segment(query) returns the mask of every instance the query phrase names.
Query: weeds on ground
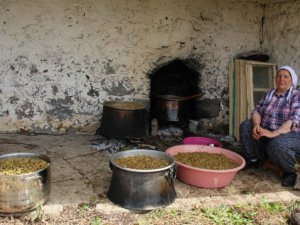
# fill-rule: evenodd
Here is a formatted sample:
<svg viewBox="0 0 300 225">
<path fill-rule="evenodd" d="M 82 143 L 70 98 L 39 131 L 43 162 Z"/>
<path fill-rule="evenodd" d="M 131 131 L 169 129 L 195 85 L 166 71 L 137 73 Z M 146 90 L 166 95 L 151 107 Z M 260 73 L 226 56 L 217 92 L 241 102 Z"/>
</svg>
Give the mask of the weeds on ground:
<svg viewBox="0 0 300 225">
<path fill-rule="evenodd" d="M 236 225 L 241 225 L 245 224 L 249 225 L 264 224 L 289 224 L 290 213 L 293 208 L 300 206 L 300 201 L 296 201 L 288 204 L 277 202 L 263 202 L 259 204 L 254 204 L 230 206 L 226 205 L 221 206 L 217 207 L 202 207 L 194 208 L 188 211 L 182 210 L 154 210 L 149 213 L 144 215 L 144 218 L 139 220 L 136 224 L 141 225 L 146 224 L 141 221 L 148 221 L 148 224 L 208 224 L 206 225 L 212 224 L 221 225 L 225 224 Z"/>
<path fill-rule="evenodd" d="M 242 209 L 238 207 L 221 206 L 217 208 L 208 208 L 200 210 L 202 214 L 213 222 L 217 224 L 247 224 L 252 225 L 250 224 L 255 224 L 255 222 L 252 218 L 256 215 L 256 212 L 250 211 L 246 213 L 244 213 Z"/>
<path fill-rule="evenodd" d="M 29 223 L 33 223 L 41 221 L 43 218 L 44 212 L 42 204 L 38 204 L 37 208 L 35 210 L 30 217 L 29 221 L 31 222 Z"/>
<path fill-rule="evenodd" d="M 45 225 L 54 224 L 62 224 L 69 225 L 73 224 L 96 225 L 115 225 L 119 224 L 146 225 L 186 225 L 184 224 L 193 225 L 199 224 L 212 225 L 241 225 L 250 224 L 260 225 L 270 224 L 274 225 L 278 224 L 282 225 L 286 224 L 290 224 L 290 216 L 293 209 L 300 207 L 300 201 L 295 201 L 290 203 L 270 202 L 263 201 L 259 204 L 236 205 L 232 206 L 224 205 L 216 207 L 205 207 L 205 205 L 186 209 L 172 209 L 167 207 L 153 210 L 146 213 L 141 213 L 137 214 L 128 212 L 129 213 L 121 213 L 105 214 L 95 210 L 95 205 L 90 203 L 82 203 L 77 208 L 70 206 L 66 206 L 59 217 L 49 218 L 44 214 L 41 206 L 37 207 L 35 214 L 31 214 L 30 218 L 26 217 L 16 218 L 3 218 L 0 220 L 0 224 L 10 225 L 23 224 Z"/>
<path fill-rule="evenodd" d="M 101 218 L 99 217 L 101 216 L 96 216 L 92 222 L 91 221 L 91 225 L 102 225 L 103 223 L 101 222 L 103 222 Z"/>
</svg>

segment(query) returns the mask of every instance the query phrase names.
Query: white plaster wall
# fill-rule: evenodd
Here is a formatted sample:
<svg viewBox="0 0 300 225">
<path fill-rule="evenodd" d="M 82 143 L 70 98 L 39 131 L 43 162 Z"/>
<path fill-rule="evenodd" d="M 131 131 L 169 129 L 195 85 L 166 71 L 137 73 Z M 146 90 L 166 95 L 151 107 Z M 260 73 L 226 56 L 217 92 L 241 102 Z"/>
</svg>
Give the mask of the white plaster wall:
<svg viewBox="0 0 300 225">
<path fill-rule="evenodd" d="M 222 108 L 219 117 L 207 121 L 208 126 L 219 124 L 228 124 L 228 63 L 238 53 L 251 50 L 260 50 L 261 32 L 261 19 L 264 9 L 255 1 L 225 0 L 91 0 L 25 0 L 0 0 L 0 74 L 1 78 L 0 89 L 0 132 L 32 131 L 40 133 L 64 133 L 67 129 L 83 127 L 93 123 L 98 123 L 102 112 L 102 103 L 107 100 L 133 99 L 148 100 L 149 90 L 149 78 L 147 74 L 157 66 L 176 58 L 197 60 L 202 67 L 196 68 L 201 74 L 200 87 L 205 93 L 204 98 L 216 98 L 221 100 Z"/>
<path fill-rule="evenodd" d="M 264 42 L 263 47 L 265 50 L 265 52 L 271 56 L 271 61 L 275 63 L 279 66 L 284 65 L 289 65 L 293 67 L 297 73 L 299 78 L 300 70 L 300 7 L 300 1 L 283 1 L 276 4 L 268 4 L 266 8 L 265 16 L 264 35 Z"/>
</svg>

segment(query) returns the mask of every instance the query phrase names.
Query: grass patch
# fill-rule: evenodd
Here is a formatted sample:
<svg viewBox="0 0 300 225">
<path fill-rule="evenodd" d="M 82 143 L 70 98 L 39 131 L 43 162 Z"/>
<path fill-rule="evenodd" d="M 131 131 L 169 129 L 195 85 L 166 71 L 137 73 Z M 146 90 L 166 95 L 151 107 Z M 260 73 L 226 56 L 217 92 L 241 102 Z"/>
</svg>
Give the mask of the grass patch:
<svg viewBox="0 0 300 225">
<path fill-rule="evenodd" d="M 97 225 L 116 225 L 120 224 L 141 225 L 196 225 L 200 224 L 211 225 L 249 225 L 253 224 L 258 225 L 279 225 L 290 224 L 290 216 L 293 209 L 300 209 L 300 201 L 295 201 L 290 203 L 270 202 L 262 202 L 258 204 L 236 205 L 232 206 L 224 205 L 217 207 L 207 207 L 203 206 L 190 209 L 183 209 L 161 208 L 145 213 L 133 213 L 131 212 L 113 213 L 106 214 L 95 210 L 95 205 L 87 203 L 83 203 L 78 206 L 65 206 L 59 217 L 49 217 L 42 213 L 38 213 L 36 218 L 32 218 L 27 216 L 15 218 L 11 217 L 1 218 L 0 225 L 33 224 L 45 225 L 54 224 L 64 224 L 69 225 L 74 224 Z M 36 210 L 39 212 L 40 208 Z"/>
<path fill-rule="evenodd" d="M 157 224 L 155 225 L 164 224 L 205 224 L 220 225 L 224 224 L 237 225 L 248 224 L 246 225 L 267 224 L 289 224 L 290 213 L 293 208 L 300 206 L 300 201 L 296 201 L 288 204 L 286 203 L 275 202 L 267 203 L 232 206 L 223 205 L 218 207 L 207 207 L 195 208 L 191 210 L 168 210 L 164 209 L 154 210 L 149 213 L 144 215 L 143 221 L 148 221 L 148 224 Z M 140 223 L 137 221 L 136 225 L 142 225 L 145 223 Z"/>
</svg>

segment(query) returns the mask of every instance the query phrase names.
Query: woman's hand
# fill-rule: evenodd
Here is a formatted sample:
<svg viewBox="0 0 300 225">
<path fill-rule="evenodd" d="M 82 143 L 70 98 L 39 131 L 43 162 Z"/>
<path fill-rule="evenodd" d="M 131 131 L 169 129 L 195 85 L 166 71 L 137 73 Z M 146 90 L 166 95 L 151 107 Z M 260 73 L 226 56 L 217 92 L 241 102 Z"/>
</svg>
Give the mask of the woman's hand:
<svg viewBox="0 0 300 225">
<path fill-rule="evenodd" d="M 258 125 L 256 126 L 254 126 L 252 132 L 252 136 L 255 140 L 259 140 L 261 136 L 261 130 L 262 128 Z"/>
<path fill-rule="evenodd" d="M 260 137 L 265 136 L 263 137 L 272 138 L 277 137 L 279 134 L 277 130 L 271 131 L 267 129 L 262 128 L 260 133 Z"/>
<path fill-rule="evenodd" d="M 279 134 L 277 130 L 271 131 L 267 129 L 262 128 L 259 126 L 257 126 L 253 128 L 252 136 L 255 140 L 259 140 L 260 138 L 264 136 L 264 137 L 271 138 L 277 137 Z"/>
<path fill-rule="evenodd" d="M 263 136 L 269 138 L 274 138 L 282 134 L 285 134 L 291 131 L 292 121 L 290 120 L 288 120 L 277 129 L 272 131 L 260 127 L 259 132 L 259 137 L 255 136 L 252 137 L 257 140 L 261 137 Z M 254 130 L 255 126 L 253 129 Z"/>
<path fill-rule="evenodd" d="M 261 117 L 259 113 L 258 112 L 254 112 L 252 115 L 252 121 L 253 127 L 252 132 L 252 136 L 255 140 L 259 140 L 261 135 L 261 129 L 262 129 L 260 125 L 261 119 Z"/>
</svg>

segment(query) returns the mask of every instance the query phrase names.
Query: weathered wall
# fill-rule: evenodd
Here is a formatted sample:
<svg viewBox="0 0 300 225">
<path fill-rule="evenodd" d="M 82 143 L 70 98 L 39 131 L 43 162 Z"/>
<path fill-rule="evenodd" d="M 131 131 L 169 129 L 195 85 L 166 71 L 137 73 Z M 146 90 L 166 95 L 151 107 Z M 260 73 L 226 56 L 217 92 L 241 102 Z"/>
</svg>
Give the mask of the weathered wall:
<svg viewBox="0 0 300 225">
<path fill-rule="evenodd" d="M 64 133 L 67 129 L 83 127 L 98 122 L 101 117 L 103 102 L 107 100 L 132 99 L 147 101 L 149 93 L 149 78 L 147 74 L 157 66 L 175 58 L 196 60 L 200 65 L 196 68 L 201 75 L 200 84 L 201 89 L 205 94 L 204 98 L 219 99 L 221 111 L 218 117 L 203 122 L 209 127 L 228 125 L 228 62 L 238 53 L 251 50 L 260 50 L 261 34 L 261 18 L 263 14 L 263 7 L 254 1 L 222 0 L 201 1 L 197 0 L 88 0 L 50 0 L 0 0 L 0 74 L 1 78 L 0 89 L 0 132 L 17 132 L 21 130 L 40 133 Z"/>
<path fill-rule="evenodd" d="M 300 1 L 282 1 L 275 4 L 268 4 L 266 8 L 265 16 L 264 35 L 264 42 L 263 47 L 267 53 L 271 56 L 271 61 L 276 63 L 278 66 L 286 64 L 292 66 L 298 74 L 299 78 L 300 70 L 300 48 L 299 50 L 300 42 Z"/>
</svg>

